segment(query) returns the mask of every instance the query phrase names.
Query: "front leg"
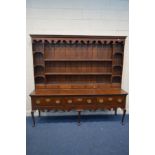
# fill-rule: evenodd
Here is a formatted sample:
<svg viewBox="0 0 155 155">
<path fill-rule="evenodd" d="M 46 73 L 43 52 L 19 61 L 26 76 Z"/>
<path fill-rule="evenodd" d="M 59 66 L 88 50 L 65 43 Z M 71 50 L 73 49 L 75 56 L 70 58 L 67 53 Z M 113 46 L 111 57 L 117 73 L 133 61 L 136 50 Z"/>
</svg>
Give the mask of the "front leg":
<svg viewBox="0 0 155 155">
<path fill-rule="evenodd" d="M 33 122 L 33 126 L 31 127 L 35 127 L 35 122 L 34 111 L 31 111 L 32 120 Z"/>
<path fill-rule="evenodd" d="M 117 115 L 117 107 L 115 110 L 115 115 Z"/>
<path fill-rule="evenodd" d="M 38 110 L 39 114 L 39 118 L 41 116 L 41 112 L 42 111 Z"/>
<path fill-rule="evenodd" d="M 78 126 L 80 126 L 80 117 L 81 111 L 78 111 Z"/>
<path fill-rule="evenodd" d="M 122 125 L 124 125 L 124 120 L 126 112 L 126 109 L 124 109 L 123 112 L 122 121 Z"/>
</svg>

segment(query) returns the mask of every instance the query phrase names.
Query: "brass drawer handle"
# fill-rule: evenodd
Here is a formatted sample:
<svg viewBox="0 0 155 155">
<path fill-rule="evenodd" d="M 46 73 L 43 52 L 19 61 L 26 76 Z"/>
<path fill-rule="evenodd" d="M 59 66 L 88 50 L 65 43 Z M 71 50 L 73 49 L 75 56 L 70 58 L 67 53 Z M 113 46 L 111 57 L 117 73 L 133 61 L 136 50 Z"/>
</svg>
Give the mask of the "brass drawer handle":
<svg viewBox="0 0 155 155">
<path fill-rule="evenodd" d="M 46 102 L 50 102 L 51 100 L 48 98 L 46 98 Z"/>
<path fill-rule="evenodd" d="M 120 99 L 116 100 L 120 103 L 122 102 L 122 99 Z"/>
<path fill-rule="evenodd" d="M 72 103 L 72 100 L 68 100 L 68 103 Z"/>
<path fill-rule="evenodd" d="M 103 103 L 105 101 L 103 99 L 99 99 L 99 103 Z"/>
<path fill-rule="evenodd" d="M 107 99 L 110 101 L 112 101 L 114 99 L 111 97 Z"/>
<path fill-rule="evenodd" d="M 56 103 L 59 104 L 60 102 L 60 100 L 56 100 Z"/>
<path fill-rule="evenodd" d="M 91 103 L 92 102 L 91 99 L 87 99 L 87 103 Z"/>
<path fill-rule="evenodd" d="M 81 100 L 82 102 L 82 98 L 81 98 L 76 99 L 80 102 Z"/>
<path fill-rule="evenodd" d="M 36 100 L 36 104 L 40 104 L 40 100 Z"/>
</svg>

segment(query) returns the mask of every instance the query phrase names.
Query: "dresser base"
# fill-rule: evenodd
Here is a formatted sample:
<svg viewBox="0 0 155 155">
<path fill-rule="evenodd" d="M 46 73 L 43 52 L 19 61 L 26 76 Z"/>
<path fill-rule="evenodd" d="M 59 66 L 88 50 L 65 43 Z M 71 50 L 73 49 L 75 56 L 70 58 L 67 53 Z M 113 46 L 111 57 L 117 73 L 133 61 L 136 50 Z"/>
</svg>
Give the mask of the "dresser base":
<svg viewBox="0 0 155 155">
<path fill-rule="evenodd" d="M 113 110 L 115 111 L 115 115 L 117 115 L 117 109 L 120 108 L 123 110 L 122 123 L 123 125 L 126 112 L 126 98 L 127 94 L 124 90 L 120 89 L 110 89 L 106 90 L 102 89 L 84 89 L 86 90 L 80 89 L 77 90 L 73 89 L 64 89 L 58 90 L 60 89 L 56 89 L 54 90 L 41 90 L 33 91 L 31 94 L 32 111 L 31 113 L 33 122 L 33 126 L 35 126 L 35 124 L 34 111 L 38 110 L 39 112 L 39 117 L 42 110 L 43 111 L 47 111 L 47 112 L 52 110 L 57 111 L 65 111 L 63 112 L 74 110 L 78 112 L 78 125 L 80 125 L 80 116 L 82 111 L 87 110 L 91 111 L 102 110 Z"/>
</svg>

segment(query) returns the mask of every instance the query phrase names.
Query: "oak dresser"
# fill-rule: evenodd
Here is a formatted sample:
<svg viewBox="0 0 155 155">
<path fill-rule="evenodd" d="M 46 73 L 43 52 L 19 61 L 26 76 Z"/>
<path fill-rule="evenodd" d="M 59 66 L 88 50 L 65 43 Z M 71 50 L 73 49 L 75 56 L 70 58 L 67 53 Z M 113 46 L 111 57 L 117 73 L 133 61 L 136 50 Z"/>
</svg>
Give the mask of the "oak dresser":
<svg viewBox="0 0 155 155">
<path fill-rule="evenodd" d="M 126 100 L 127 92 L 121 89 L 123 62 L 124 51 L 125 37 L 121 36 L 89 36 L 67 35 L 31 35 L 32 41 L 33 63 L 35 90 L 30 94 L 32 105 L 32 111 L 31 113 L 33 122 L 33 126 L 35 126 L 35 122 L 34 113 L 37 109 L 39 112 L 39 117 L 41 111 L 58 111 L 60 110 L 65 112 L 67 111 L 76 110 L 78 114 L 78 124 L 80 124 L 80 115 L 83 110 L 88 110 L 92 111 L 101 110 L 114 110 L 116 115 L 118 107 L 123 110 L 122 123 L 123 124 L 126 111 Z"/>
</svg>

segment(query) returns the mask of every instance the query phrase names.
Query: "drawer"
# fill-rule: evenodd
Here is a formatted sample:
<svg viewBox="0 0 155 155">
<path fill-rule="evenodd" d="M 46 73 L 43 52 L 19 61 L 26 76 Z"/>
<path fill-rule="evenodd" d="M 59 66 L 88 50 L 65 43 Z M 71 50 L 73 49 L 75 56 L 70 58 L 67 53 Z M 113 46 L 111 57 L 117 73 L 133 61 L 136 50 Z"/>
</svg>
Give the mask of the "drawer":
<svg viewBox="0 0 155 155">
<path fill-rule="evenodd" d="M 117 104 L 115 103 L 120 104 L 125 102 L 125 96 L 119 96 L 121 95 L 117 96 L 105 96 L 97 97 L 97 103 L 102 103 L 100 104 L 104 103 L 108 103 L 111 104 L 109 103 Z"/>
<path fill-rule="evenodd" d="M 83 104 L 89 104 L 96 103 L 96 97 L 82 97 L 78 96 L 80 97 L 69 97 L 65 99 L 66 101 L 65 100 L 66 104 L 76 104 L 74 105 Z"/>
<path fill-rule="evenodd" d="M 87 97 L 84 99 L 86 104 L 92 104 L 97 102 L 97 101 L 96 97 Z"/>
<path fill-rule="evenodd" d="M 33 97 L 32 99 L 32 103 L 37 106 L 51 106 L 60 105 L 64 105 L 65 103 L 65 99 L 64 98 L 56 97 Z"/>
</svg>

